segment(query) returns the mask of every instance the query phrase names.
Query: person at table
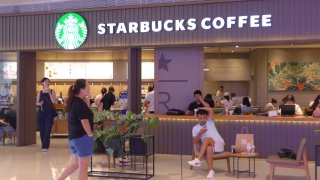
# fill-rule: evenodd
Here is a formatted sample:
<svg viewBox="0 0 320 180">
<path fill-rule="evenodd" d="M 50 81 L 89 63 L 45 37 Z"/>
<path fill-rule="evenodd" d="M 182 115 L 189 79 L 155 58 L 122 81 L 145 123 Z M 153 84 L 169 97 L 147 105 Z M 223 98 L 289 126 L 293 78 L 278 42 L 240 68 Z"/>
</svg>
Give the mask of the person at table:
<svg viewBox="0 0 320 180">
<path fill-rule="evenodd" d="M 189 165 L 194 166 L 200 167 L 203 159 L 206 159 L 207 165 L 209 172 L 207 176 L 208 179 L 212 179 L 215 173 L 213 169 L 213 157 L 212 159 L 213 154 L 217 154 L 223 152 L 224 150 L 225 143 L 223 139 L 219 133 L 215 125 L 215 123 L 213 119 L 213 110 L 210 108 L 201 108 L 196 112 L 198 123 L 198 124 L 193 127 L 192 132 L 193 139 L 193 143 L 196 144 L 200 143 L 201 145 L 200 150 L 198 156 L 193 160 L 188 162 Z"/>
<path fill-rule="evenodd" d="M 247 97 L 243 97 L 243 101 L 241 105 L 241 110 L 242 114 L 252 114 L 253 112 L 253 107 L 251 103 L 250 102 L 249 98 Z"/>
<path fill-rule="evenodd" d="M 212 97 L 212 94 L 206 94 L 205 98 L 204 99 L 205 102 L 208 103 L 211 108 L 215 107 L 214 106 L 214 101 Z"/>
<path fill-rule="evenodd" d="M 190 115 L 194 114 L 194 110 L 202 107 L 209 107 L 209 104 L 203 100 L 202 96 L 202 92 L 200 90 L 196 90 L 195 92 L 194 90 L 194 95 L 195 101 L 189 104 L 188 108 L 185 112 L 186 115 Z"/>
<path fill-rule="evenodd" d="M 101 101 L 103 104 L 103 110 L 110 110 L 111 107 L 114 103 L 116 99 L 114 93 L 114 87 L 112 86 L 111 85 L 108 89 L 108 93 L 104 95 L 104 96 L 101 100 Z"/>
<path fill-rule="evenodd" d="M 295 103 L 295 99 L 293 95 L 290 94 L 288 95 L 284 98 L 285 101 L 285 105 L 294 105 L 295 107 L 295 115 L 299 116 L 303 115 L 303 113 L 299 105 Z"/>
<path fill-rule="evenodd" d="M 94 102 L 96 106 L 98 111 L 102 111 L 103 109 L 103 103 L 101 101 L 104 96 L 107 92 L 107 90 L 104 86 L 101 90 L 101 94 L 98 94 L 95 98 Z"/>
<path fill-rule="evenodd" d="M 315 100 L 310 102 L 310 104 L 309 108 L 306 108 L 306 111 L 307 115 L 312 115 L 314 117 L 320 117 L 320 105 L 319 103 L 320 99 L 320 95 L 318 95 L 315 99 Z"/>
<path fill-rule="evenodd" d="M 3 113 L 3 117 L 0 120 L 0 145 L 4 144 L 3 143 L 3 139 L 4 133 L 11 133 L 15 132 L 16 128 L 16 111 L 13 109 L 8 108 L 4 108 L 2 109 Z"/>
<path fill-rule="evenodd" d="M 227 92 L 225 92 L 223 98 L 224 96 L 224 100 L 221 101 L 221 104 L 223 108 L 226 108 L 224 109 L 228 111 L 232 109 L 233 109 L 233 102 L 231 101 L 230 94 Z"/>
<path fill-rule="evenodd" d="M 224 86 L 221 85 L 219 89 L 216 93 L 216 96 L 222 97 L 224 95 L 225 91 L 224 90 Z"/>
<path fill-rule="evenodd" d="M 271 102 L 266 104 L 265 109 L 267 111 L 277 110 L 276 105 L 277 107 L 277 100 L 273 98 L 272 98 Z"/>
</svg>

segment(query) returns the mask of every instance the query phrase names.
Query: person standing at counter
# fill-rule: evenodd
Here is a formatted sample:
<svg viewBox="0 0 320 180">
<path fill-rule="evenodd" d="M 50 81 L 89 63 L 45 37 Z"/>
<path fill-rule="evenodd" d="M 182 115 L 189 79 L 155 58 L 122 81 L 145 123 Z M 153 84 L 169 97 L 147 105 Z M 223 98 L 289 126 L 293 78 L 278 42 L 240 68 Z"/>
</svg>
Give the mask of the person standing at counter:
<svg viewBox="0 0 320 180">
<path fill-rule="evenodd" d="M 225 92 L 224 91 L 224 86 L 221 85 L 219 89 L 216 93 L 216 96 L 222 97 L 223 96 Z"/>
<path fill-rule="evenodd" d="M 208 179 L 212 179 L 215 173 L 213 169 L 213 160 L 212 155 L 215 153 L 220 153 L 224 151 L 225 142 L 217 130 L 217 129 L 213 120 L 213 113 L 211 108 L 209 112 L 205 109 L 199 109 L 196 114 L 198 120 L 198 124 L 193 127 L 192 132 L 193 139 L 193 143 L 196 144 L 200 143 L 201 145 L 200 150 L 198 156 L 193 160 L 188 162 L 189 165 L 194 166 L 200 167 L 202 159 L 206 158 L 208 168 L 209 172 L 207 176 Z"/>
<path fill-rule="evenodd" d="M 209 107 L 213 108 L 214 106 L 214 101 L 212 97 L 212 94 L 206 94 L 206 95 L 204 99 L 205 102 L 209 104 Z"/>
<path fill-rule="evenodd" d="M 285 105 L 295 105 L 295 115 L 299 116 L 303 115 L 303 113 L 299 105 L 295 103 L 295 99 L 293 95 L 290 94 L 288 95 L 284 98 L 285 102 Z"/>
<path fill-rule="evenodd" d="M 40 81 L 43 87 L 43 90 L 39 91 L 37 95 L 37 106 L 39 106 L 38 115 L 38 125 L 40 132 L 40 137 L 42 145 L 42 150 L 43 152 L 47 152 L 49 148 L 50 144 L 50 136 L 54 118 L 57 114 L 54 104 L 56 103 L 56 95 L 54 90 L 49 88 L 50 82 L 51 81 L 47 78 L 45 77 Z"/>
<path fill-rule="evenodd" d="M 314 101 L 310 102 L 310 107 L 312 111 L 312 116 L 315 117 L 320 117 L 320 102 L 319 104 L 320 99 L 320 95 L 318 95 Z"/>
<path fill-rule="evenodd" d="M 102 111 L 103 109 L 103 105 L 102 101 L 101 101 L 104 96 L 107 92 L 107 90 L 104 86 L 101 90 L 101 94 L 97 95 L 95 99 L 95 102 L 94 102 L 96 106 L 98 111 Z"/>
<path fill-rule="evenodd" d="M 101 101 L 103 104 L 103 110 L 110 110 L 111 107 L 114 103 L 116 99 L 114 93 L 114 87 L 112 86 L 111 85 L 108 89 L 108 93 L 104 95 L 104 96 Z"/>
<path fill-rule="evenodd" d="M 69 89 L 66 110 L 68 113 L 68 130 L 69 146 L 71 150 L 72 154 L 72 161 L 63 171 L 57 180 L 63 180 L 66 178 L 79 168 L 78 179 L 82 179 L 84 180 L 88 178 L 88 174 L 87 172 L 90 159 L 93 153 L 93 113 L 89 107 L 88 104 L 89 99 L 88 99 L 90 88 L 85 79 L 78 79 Z"/>
<path fill-rule="evenodd" d="M 277 100 L 273 98 L 272 99 L 270 103 L 266 104 L 265 109 L 265 111 L 268 111 L 277 110 L 276 106 L 277 104 Z"/>
<path fill-rule="evenodd" d="M 251 103 L 250 102 L 248 97 L 243 97 L 243 101 L 241 105 L 241 110 L 242 114 L 252 114 L 253 112 L 253 107 Z"/>
<path fill-rule="evenodd" d="M 145 97 L 145 104 L 144 104 L 146 108 L 146 112 L 152 114 L 154 114 L 154 90 L 153 86 L 149 86 L 148 88 L 148 92 Z"/>
<path fill-rule="evenodd" d="M 209 107 L 209 104 L 205 102 L 202 98 L 202 92 L 200 90 L 196 90 L 195 92 L 194 90 L 194 95 L 195 101 L 189 104 L 188 109 L 185 113 L 186 115 L 190 115 L 194 114 L 194 110 L 202 107 Z"/>
<path fill-rule="evenodd" d="M 233 103 L 230 98 L 230 94 L 227 92 L 225 92 L 224 95 L 224 100 L 221 101 L 221 104 L 223 108 L 225 108 L 226 111 L 228 111 L 232 109 L 233 109 Z"/>
</svg>

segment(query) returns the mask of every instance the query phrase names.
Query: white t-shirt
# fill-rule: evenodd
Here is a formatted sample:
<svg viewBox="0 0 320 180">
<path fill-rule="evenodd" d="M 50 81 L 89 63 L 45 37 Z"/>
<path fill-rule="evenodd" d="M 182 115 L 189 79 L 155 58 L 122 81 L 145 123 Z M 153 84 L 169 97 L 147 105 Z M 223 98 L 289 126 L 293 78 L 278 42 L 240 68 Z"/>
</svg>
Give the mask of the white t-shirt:
<svg viewBox="0 0 320 180">
<path fill-rule="evenodd" d="M 103 95 L 102 94 L 98 94 L 95 98 L 95 102 L 94 102 L 96 106 L 100 106 L 99 105 L 102 99 Z"/>
<path fill-rule="evenodd" d="M 210 119 L 208 119 L 206 123 L 206 125 L 207 131 L 203 134 L 202 134 L 201 138 L 201 142 L 203 142 L 205 138 L 210 137 L 215 141 L 214 150 L 216 152 L 223 152 L 224 150 L 225 143 L 223 139 L 220 135 L 216 128 L 214 121 Z M 193 137 L 196 137 L 200 131 L 203 127 L 199 124 L 198 124 L 193 127 L 192 132 Z"/>
<path fill-rule="evenodd" d="M 154 91 L 150 91 L 152 92 L 147 93 L 145 99 L 145 100 L 150 102 L 148 110 L 150 111 L 148 112 L 153 111 L 154 111 Z"/>
<path fill-rule="evenodd" d="M 233 109 L 233 103 L 230 99 L 228 102 L 225 98 L 225 100 L 221 101 L 222 106 L 226 109 L 230 110 Z"/>
</svg>

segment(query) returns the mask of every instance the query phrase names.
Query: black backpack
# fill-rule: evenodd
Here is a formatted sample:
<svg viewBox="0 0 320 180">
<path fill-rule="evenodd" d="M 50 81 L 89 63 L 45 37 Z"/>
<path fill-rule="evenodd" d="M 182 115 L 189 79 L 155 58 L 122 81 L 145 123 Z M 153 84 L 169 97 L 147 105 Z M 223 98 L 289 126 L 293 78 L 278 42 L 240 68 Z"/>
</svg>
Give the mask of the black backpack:
<svg viewBox="0 0 320 180">
<path fill-rule="evenodd" d="M 280 149 L 278 152 L 278 156 L 281 158 L 296 159 L 296 155 L 295 152 L 289 149 Z"/>
</svg>

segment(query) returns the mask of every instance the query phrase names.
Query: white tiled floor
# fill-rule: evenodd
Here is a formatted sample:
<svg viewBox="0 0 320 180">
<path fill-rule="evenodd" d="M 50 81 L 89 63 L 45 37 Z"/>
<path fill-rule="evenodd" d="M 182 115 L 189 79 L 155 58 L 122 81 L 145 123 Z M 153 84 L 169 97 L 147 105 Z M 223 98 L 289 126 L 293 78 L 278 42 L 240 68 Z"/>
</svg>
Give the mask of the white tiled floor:
<svg viewBox="0 0 320 180">
<path fill-rule="evenodd" d="M 52 139 L 51 147 L 48 153 L 41 153 L 40 144 L 22 147 L 15 147 L 11 145 L 0 146 L 0 180 L 46 180 L 55 179 L 68 162 L 70 155 L 67 145 L 67 139 Z M 186 162 L 190 159 L 190 156 L 183 156 L 181 161 L 181 156 L 177 155 L 156 155 L 156 176 L 151 179 L 160 180 L 199 179 L 206 179 L 207 172 L 205 162 L 202 168 L 194 168 L 194 170 L 190 170 Z M 280 168 L 276 170 L 276 180 L 303 180 L 305 174 L 303 170 L 285 169 Z M 214 163 L 216 173 L 214 179 L 219 180 L 225 180 L 238 179 L 230 175 L 226 175 L 226 163 L 222 159 Z M 269 167 L 264 159 L 256 159 L 256 173 L 257 175 L 255 179 L 260 180 L 264 180 L 268 179 Z M 95 156 L 96 161 L 94 165 L 95 168 L 106 167 L 106 155 L 101 155 L 99 156 Z M 309 166 L 312 179 L 314 179 L 314 163 L 310 161 Z M 248 166 L 247 161 L 242 161 L 240 167 L 246 168 Z M 245 174 L 241 174 L 240 179 L 251 179 Z M 69 179 L 77 179 L 76 173 Z M 88 178 L 90 179 L 99 180 L 104 178 Z M 181 162 L 182 164 L 182 171 L 181 168 Z"/>
</svg>

